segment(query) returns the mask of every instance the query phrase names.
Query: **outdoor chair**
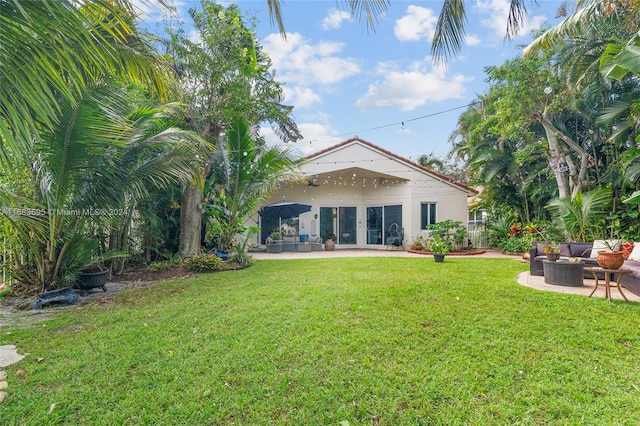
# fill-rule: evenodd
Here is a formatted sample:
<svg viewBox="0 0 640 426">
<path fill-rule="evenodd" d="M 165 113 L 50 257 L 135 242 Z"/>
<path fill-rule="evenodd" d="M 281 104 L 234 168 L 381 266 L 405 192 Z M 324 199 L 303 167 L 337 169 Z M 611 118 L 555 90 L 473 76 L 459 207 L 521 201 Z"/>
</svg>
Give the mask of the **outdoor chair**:
<svg viewBox="0 0 640 426">
<path fill-rule="evenodd" d="M 386 238 L 387 249 L 399 249 L 403 247 L 404 230 L 396 223 L 393 223 L 389 228 L 389 237 Z"/>
</svg>

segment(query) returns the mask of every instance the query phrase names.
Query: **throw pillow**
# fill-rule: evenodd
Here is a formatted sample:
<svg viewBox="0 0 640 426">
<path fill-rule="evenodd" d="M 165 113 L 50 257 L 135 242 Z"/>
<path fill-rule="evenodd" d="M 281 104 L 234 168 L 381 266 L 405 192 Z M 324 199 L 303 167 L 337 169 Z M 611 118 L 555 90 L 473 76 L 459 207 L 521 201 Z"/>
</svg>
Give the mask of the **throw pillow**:
<svg viewBox="0 0 640 426">
<path fill-rule="evenodd" d="M 608 250 L 610 249 L 617 252 L 620 248 L 621 240 L 606 240 L 608 241 L 600 240 L 595 240 L 593 244 L 593 249 L 592 249 L 590 257 L 594 259 L 597 258 L 599 252 L 604 250 Z"/>
<path fill-rule="evenodd" d="M 632 251 L 634 247 L 634 242 L 627 242 L 621 246 L 621 249 L 623 256 L 624 259 L 627 260 Z"/>
<path fill-rule="evenodd" d="M 635 262 L 640 262 L 640 244 L 634 244 L 634 245 L 633 249 L 628 258 L 628 260 L 637 261 Z"/>
</svg>

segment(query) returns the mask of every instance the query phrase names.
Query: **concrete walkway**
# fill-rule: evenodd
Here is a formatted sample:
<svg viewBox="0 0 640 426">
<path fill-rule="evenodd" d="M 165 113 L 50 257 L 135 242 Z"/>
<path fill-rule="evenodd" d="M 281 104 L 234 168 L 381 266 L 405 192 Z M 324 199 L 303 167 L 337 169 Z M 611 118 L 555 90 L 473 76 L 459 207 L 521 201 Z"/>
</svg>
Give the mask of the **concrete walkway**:
<svg viewBox="0 0 640 426">
<path fill-rule="evenodd" d="M 272 253 L 260 252 L 251 253 L 254 259 L 261 260 L 304 259 L 325 258 L 358 257 L 405 257 L 421 258 L 429 255 L 411 253 L 404 250 L 349 249 L 337 249 L 333 251 L 293 252 Z M 588 296 L 594 289 L 595 283 L 594 279 L 584 279 L 582 287 L 574 287 L 545 284 L 543 276 L 530 276 L 529 271 L 519 273 L 517 280 L 518 284 L 540 290 Z M 470 256 L 457 256 L 455 257 L 480 258 L 487 258 L 485 257 L 510 259 L 520 262 L 527 262 L 519 256 L 506 255 L 494 250 L 488 250 L 484 253 Z M 629 301 L 640 303 L 640 297 L 623 288 L 624 293 Z M 624 300 L 617 288 L 611 288 L 612 299 L 619 300 Z M 604 298 L 606 293 L 603 285 L 594 293 L 593 297 Z"/>
</svg>

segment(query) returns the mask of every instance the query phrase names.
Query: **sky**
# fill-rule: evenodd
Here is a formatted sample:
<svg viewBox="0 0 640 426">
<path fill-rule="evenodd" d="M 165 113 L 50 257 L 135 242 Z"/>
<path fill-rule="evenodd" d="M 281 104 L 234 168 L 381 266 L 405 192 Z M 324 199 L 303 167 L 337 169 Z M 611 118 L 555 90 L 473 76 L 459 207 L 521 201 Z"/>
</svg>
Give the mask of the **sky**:
<svg viewBox="0 0 640 426">
<path fill-rule="evenodd" d="M 531 30 L 557 23 L 555 15 L 561 1 L 539 0 L 536 4 L 525 2 L 529 14 L 517 38 L 510 41 L 505 40 L 509 0 L 467 0 L 467 15 L 466 38 L 460 53 L 445 65 L 435 65 L 430 54 L 432 38 L 442 1 L 391 1 L 386 14 L 376 23 L 374 31 L 368 30 L 365 22 L 351 17 L 344 7 L 347 1 L 325 0 L 296 0 L 282 1 L 286 40 L 280 34 L 277 27 L 270 22 L 266 0 L 237 1 L 247 21 L 254 16 L 258 23 L 256 31 L 259 42 L 271 58 L 277 81 L 284 85 L 285 104 L 294 106 L 293 116 L 304 138 L 293 145 L 294 152 L 301 156 L 309 155 L 350 138 L 357 136 L 405 158 L 415 160 L 421 155 L 433 154 L 443 156 L 451 150 L 450 136 L 456 128 L 458 118 L 477 97 L 489 88 L 484 70 L 486 66 L 499 66 L 507 60 L 521 55 L 523 46 L 531 42 Z M 187 9 L 199 6 L 200 1 L 172 0 L 181 17 L 187 17 Z M 264 127 L 261 132 L 270 145 L 282 145 L 270 128 Z M 148 22 L 159 22 L 158 11 L 146 5 Z M 158 0 L 139 0 L 153 3 Z"/>
</svg>

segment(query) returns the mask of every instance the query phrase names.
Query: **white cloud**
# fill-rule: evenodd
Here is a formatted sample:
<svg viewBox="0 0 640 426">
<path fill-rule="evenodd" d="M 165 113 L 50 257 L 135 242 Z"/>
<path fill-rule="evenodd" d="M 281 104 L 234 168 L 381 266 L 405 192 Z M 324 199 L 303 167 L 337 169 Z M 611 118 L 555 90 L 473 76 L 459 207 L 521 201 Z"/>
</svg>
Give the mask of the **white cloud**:
<svg viewBox="0 0 640 426">
<path fill-rule="evenodd" d="M 469 46 L 477 46 L 481 44 L 482 42 L 481 38 L 475 35 L 467 34 L 465 38 L 466 45 Z"/>
<path fill-rule="evenodd" d="M 378 74 L 384 76 L 383 80 L 370 85 L 367 92 L 357 100 L 355 105 L 358 109 L 363 110 L 382 108 L 397 108 L 403 111 L 409 111 L 431 102 L 438 102 L 454 98 L 462 98 L 466 91 L 465 84 L 473 79 L 460 74 L 448 75 L 443 67 L 433 69 L 428 59 L 424 62 L 414 63 L 406 70 L 399 70 L 389 62 L 378 64 Z"/>
<path fill-rule="evenodd" d="M 396 21 L 394 28 L 394 35 L 401 41 L 421 41 L 419 40 L 429 41 L 433 39 L 433 35 L 437 21 L 437 16 L 432 9 L 425 8 L 411 5 L 407 7 L 406 15 Z"/>
<path fill-rule="evenodd" d="M 342 141 L 344 139 L 334 135 L 336 131 L 333 131 L 329 125 L 318 123 L 300 123 L 298 127 L 304 139 L 295 143 L 289 143 L 285 144 L 281 141 L 270 127 L 261 127 L 260 133 L 265 139 L 269 146 L 276 146 L 285 147 L 291 149 L 295 156 L 302 157 L 329 147 Z"/>
<path fill-rule="evenodd" d="M 497 37 L 505 38 L 510 4 L 510 0 L 478 0 L 477 5 L 479 12 L 485 15 L 490 15 L 486 18 L 481 20 L 482 25 L 493 30 Z M 520 28 L 518 33 L 514 38 L 524 37 L 528 36 L 531 30 L 539 28 L 547 21 L 546 17 L 541 15 L 533 16 L 529 15 L 524 20 Z"/>
<path fill-rule="evenodd" d="M 286 86 L 284 87 L 285 99 L 286 103 L 290 104 L 294 104 L 296 108 L 309 108 L 314 105 L 322 103 L 322 98 L 315 91 L 308 87 L 296 86 L 290 89 Z"/>
<path fill-rule="evenodd" d="M 335 29 L 339 29 L 341 26 L 343 21 L 351 21 L 352 19 L 350 14 L 344 11 L 337 9 L 331 9 L 326 17 L 323 19 L 322 24 L 324 30 Z"/>
<path fill-rule="evenodd" d="M 307 85 L 317 84 L 322 85 L 332 85 L 361 72 L 360 65 L 353 59 L 336 56 L 345 48 L 344 43 L 323 41 L 313 44 L 306 40 L 298 33 L 287 34 L 286 41 L 278 34 L 272 34 L 266 37 L 263 41 L 264 50 L 268 53 L 273 63 L 273 68 L 277 71 L 279 80 Z"/>
</svg>

